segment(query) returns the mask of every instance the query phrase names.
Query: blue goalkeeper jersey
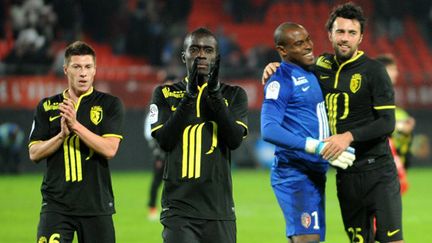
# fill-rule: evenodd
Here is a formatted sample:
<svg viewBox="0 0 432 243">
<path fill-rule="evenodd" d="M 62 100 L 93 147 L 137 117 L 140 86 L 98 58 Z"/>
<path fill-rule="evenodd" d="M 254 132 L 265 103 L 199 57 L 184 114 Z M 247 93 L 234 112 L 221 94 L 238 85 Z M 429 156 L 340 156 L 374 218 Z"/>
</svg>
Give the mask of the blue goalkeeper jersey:
<svg viewBox="0 0 432 243">
<path fill-rule="evenodd" d="M 328 162 L 319 156 L 306 153 L 304 150 L 307 136 L 321 140 L 329 136 L 329 130 L 324 101 L 318 81 L 314 74 L 292 63 L 282 62 L 280 68 L 274 73 L 266 84 L 264 90 L 264 100 L 261 113 L 261 132 L 264 140 L 276 145 L 275 152 L 275 164 L 285 163 L 283 167 L 295 167 L 299 171 L 307 171 L 326 172 L 328 168 Z"/>
</svg>

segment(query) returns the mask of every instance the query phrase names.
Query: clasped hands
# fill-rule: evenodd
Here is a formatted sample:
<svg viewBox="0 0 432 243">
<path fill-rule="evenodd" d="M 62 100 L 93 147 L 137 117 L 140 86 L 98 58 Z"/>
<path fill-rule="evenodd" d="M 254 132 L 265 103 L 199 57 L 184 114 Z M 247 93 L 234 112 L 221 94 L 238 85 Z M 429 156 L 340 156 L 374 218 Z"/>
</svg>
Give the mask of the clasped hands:
<svg viewBox="0 0 432 243">
<path fill-rule="evenodd" d="M 63 138 L 64 138 L 69 135 L 72 128 L 77 122 L 76 117 L 75 103 L 70 99 L 65 98 L 62 103 L 59 104 L 59 109 L 61 117 L 61 134 Z"/>
<path fill-rule="evenodd" d="M 188 81 L 186 89 L 186 93 L 189 97 L 194 98 L 196 98 L 198 94 L 198 87 L 199 79 L 204 79 L 204 78 L 198 71 L 198 67 L 197 67 L 200 61 L 200 57 L 196 57 L 193 63 L 192 68 L 188 76 Z M 218 80 L 220 61 L 220 55 L 218 55 L 215 60 L 215 61 L 210 64 L 210 70 L 208 74 L 207 86 L 210 94 L 218 91 L 220 87 L 220 84 Z"/>
<path fill-rule="evenodd" d="M 356 159 L 355 154 L 355 149 L 351 147 L 347 147 L 345 150 L 336 157 L 325 158 L 323 159 L 327 159 L 332 166 L 338 167 L 342 169 L 346 169 L 353 164 L 354 160 Z M 321 156 L 323 155 L 323 152 L 325 148 L 328 144 L 329 142 L 322 141 L 318 140 L 308 137 L 306 140 L 305 151 L 309 153 L 314 154 Z"/>
</svg>

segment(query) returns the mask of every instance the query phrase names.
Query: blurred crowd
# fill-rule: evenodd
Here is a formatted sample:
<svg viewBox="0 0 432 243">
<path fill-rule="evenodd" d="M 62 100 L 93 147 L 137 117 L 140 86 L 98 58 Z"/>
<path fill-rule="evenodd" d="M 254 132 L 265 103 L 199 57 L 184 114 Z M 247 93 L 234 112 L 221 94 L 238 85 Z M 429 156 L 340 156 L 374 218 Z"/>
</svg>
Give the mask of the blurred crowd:
<svg viewBox="0 0 432 243">
<path fill-rule="evenodd" d="M 103 1 L 93 0 L 80 1 L 72 0 L 5 0 L 0 2 L 0 39 L 6 39 L 9 27 L 13 40 L 13 47 L 3 59 L 3 73 L 22 74 L 39 74 L 48 72 L 58 52 L 54 47 L 57 42 L 69 43 L 73 40 L 87 38 L 99 43 L 106 43 L 111 46 L 114 54 L 122 54 L 141 57 L 145 57 L 151 65 L 165 68 L 170 75 L 183 76 L 181 61 L 179 57 L 183 38 L 187 28 L 187 20 L 192 8 L 193 0 L 130 0 L 126 1 L 118 0 Z M 432 2 L 425 0 L 404 1 L 400 0 L 372 0 L 374 13 L 372 18 L 374 25 L 375 35 L 387 35 L 393 40 L 404 33 L 404 27 L 401 21 L 407 15 L 413 16 L 420 25 L 426 39 L 432 40 L 432 34 L 430 30 L 432 26 Z M 225 33 L 222 25 L 215 31 L 219 40 L 224 68 L 224 75 L 235 78 L 254 73 L 257 68 L 261 69 L 264 63 L 279 59 L 272 47 L 262 45 L 252 48 L 245 53 L 240 47 L 237 40 L 237 36 Z M 230 15 L 234 23 L 255 22 L 260 22 L 269 6 L 282 0 L 222 0 L 223 10 Z M 338 1 L 322 0 L 332 4 Z"/>
</svg>

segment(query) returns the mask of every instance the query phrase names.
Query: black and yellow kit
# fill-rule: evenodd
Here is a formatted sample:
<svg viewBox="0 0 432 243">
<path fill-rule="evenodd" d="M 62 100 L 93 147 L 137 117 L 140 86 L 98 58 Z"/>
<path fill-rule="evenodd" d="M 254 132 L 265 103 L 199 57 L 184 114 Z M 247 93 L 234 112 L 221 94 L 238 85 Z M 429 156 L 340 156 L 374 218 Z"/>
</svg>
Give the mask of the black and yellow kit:
<svg viewBox="0 0 432 243">
<path fill-rule="evenodd" d="M 43 199 L 41 213 L 54 212 L 66 215 L 84 216 L 110 215 L 115 213 L 114 201 L 109 166 L 107 159 L 91 150 L 76 134 L 71 132 L 57 151 L 46 159 L 46 169 L 41 189 Z M 122 127 L 124 110 L 120 100 L 116 97 L 95 90 L 91 88 L 88 92 L 80 97 L 76 105 L 77 120 L 93 133 L 106 137 L 117 137 L 122 139 Z M 59 104 L 65 99 L 66 91 L 61 94 L 42 99 L 36 109 L 31 133 L 29 146 L 40 141 L 47 140 L 61 132 Z"/>
<path fill-rule="evenodd" d="M 164 188 L 162 198 L 162 219 L 171 216 L 182 216 L 191 218 L 215 220 L 235 220 L 234 204 L 232 195 L 231 160 L 230 151 L 237 148 L 247 133 L 247 97 L 245 92 L 242 88 L 221 83 L 220 90 L 213 94 L 207 93 L 207 82 L 198 88 L 198 97 L 194 99 L 187 96 L 186 91 L 187 78 L 170 86 L 160 86 L 154 91 L 150 108 L 150 121 L 152 129 L 152 134 L 167 153 L 164 175 Z"/>
<path fill-rule="evenodd" d="M 334 55 L 324 54 L 318 58 L 315 67 L 315 72 L 320 82 L 327 108 L 329 123 L 332 134 L 338 134 L 350 131 L 355 141 L 350 145 L 355 148 L 356 159 L 353 165 L 345 170 L 339 169 L 336 178 L 338 196 L 345 228 L 352 242 L 386 242 L 402 240 L 401 204 L 400 187 L 395 164 L 389 146 L 388 137 L 394 129 L 395 123 L 395 116 L 394 93 L 390 79 L 383 64 L 369 58 L 362 52 L 358 51 L 357 55 L 342 63 L 338 63 Z M 377 232 L 374 233 L 373 218 L 376 219 Z"/>
<path fill-rule="evenodd" d="M 353 166 L 348 168 L 346 171 L 372 169 L 383 165 L 371 166 L 373 164 L 378 164 L 377 160 L 384 158 L 388 161 L 392 159 L 391 153 L 388 142 L 388 137 L 394 129 L 395 121 L 395 114 L 394 93 L 391 81 L 383 65 L 367 57 L 363 52 L 359 51 L 357 55 L 351 59 L 343 63 L 338 63 L 334 55 L 326 54 L 318 58 L 315 68 L 315 72 L 319 80 L 324 97 L 327 109 L 330 128 L 332 134 L 340 134 L 350 130 L 354 138 L 354 142 L 350 145 L 355 148 L 356 159 Z"/>
</svg>

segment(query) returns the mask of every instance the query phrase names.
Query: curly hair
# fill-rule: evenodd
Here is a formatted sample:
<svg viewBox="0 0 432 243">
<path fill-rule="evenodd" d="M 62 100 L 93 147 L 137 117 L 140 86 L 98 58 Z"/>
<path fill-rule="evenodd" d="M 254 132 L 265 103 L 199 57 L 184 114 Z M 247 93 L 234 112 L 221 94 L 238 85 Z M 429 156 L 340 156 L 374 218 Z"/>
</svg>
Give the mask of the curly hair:
<svg viewBox="0 0 432 243">
<path fill-rule="evenodd" d="M 332 30 L 335 19 L 339 17 L 347 19 L 354 19 L 358 21 L 359 21 L 361 29 L 360 29 L 362 34 L 363 33 L 366 22 L 366 18 L 361 7 L 351 2 L 347 2 L 349 3 L 342 4 L 335 7 L 330 14 L 330 15 L 326 24 L 326 28 L 330 33 Z"/>
</svg>

